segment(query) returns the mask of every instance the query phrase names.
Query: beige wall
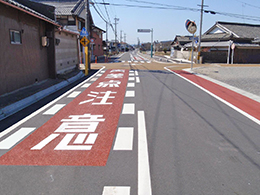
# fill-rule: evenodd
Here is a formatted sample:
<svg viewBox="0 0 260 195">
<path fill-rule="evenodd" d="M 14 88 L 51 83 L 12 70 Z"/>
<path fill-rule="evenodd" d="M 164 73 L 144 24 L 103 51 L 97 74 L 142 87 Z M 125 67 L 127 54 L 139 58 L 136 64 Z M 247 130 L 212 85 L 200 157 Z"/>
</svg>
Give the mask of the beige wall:
<svg viewBox="0 0 260 195">
<path fill-rule="evenodd" d="M 61 74 L 70 70 L 74 68 L 79 64 L 78 57 L 78 48 L 77 35 L 64 32 L 65 31 L 57 31 L 55 34 L 56 39 L 59 39 L 60 41 L 61 42 L 57 45 L 56 46 L 55 50 L 56 56 L 56 68 L 57 74 Z"/>
</svg>

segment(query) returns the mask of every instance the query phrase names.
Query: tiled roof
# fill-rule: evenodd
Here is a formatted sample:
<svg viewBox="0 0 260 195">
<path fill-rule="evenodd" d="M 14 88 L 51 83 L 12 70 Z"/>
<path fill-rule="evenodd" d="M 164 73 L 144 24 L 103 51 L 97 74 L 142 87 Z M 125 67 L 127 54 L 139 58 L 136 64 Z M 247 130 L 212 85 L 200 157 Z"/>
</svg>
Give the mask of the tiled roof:
<svg viewBox="0 0 260 195">
<path fill-rule="evenodd" d="M 19 9 L 30 13 L 38 17 L 51 23 L 59 25 L 55 22 L 55 21 L 40 13 L 28 7 L 23 5 L 24 4 L 19 3 L 14 0 L 0 0 L 0 2 L 4 2 L 8 5 L 9 4 L 13 6 L 14 7 L 19 8 Z"/>
<path fill-rule="evenodd" d="M 217 23 L 223 26 L 233 32 L 241 38 L 253 38 L 260 37 L 260 25 L 247 24 L 239 23 L 231 23 L 223 22 L 219 22 Z"/>
<path fill-rule="evenodd" d="M 84 10 L 85 6 L 84 0 L 79 0 L 76 4 L 71 11 L 74 15 L 80 15 L 83 10 Z"/>
<path fill-rule="evenodd" d="M 84 9 L 85 5 L 84 4 L 84 0 L 80 0 L 76 1 L 44 1 L 40 1 L 45 4 L 54 6 L 56 8 L 55 10 L 55 14 L 60 16 L 65 15 L 80 15 L 80 14 Z"/>
<path fill-rule="evenodd" d="M 211 39 L 215 39 L 226 40 L 234 38 L 243 39 L 251 39 L 260 38 L 260 25 L 249 24 L 241 23 L 221 22 L 217 21 L 215 25 L 210 28 L 202 37 L 202 40 Z M 211 34 L 210 32 L 216 28 L 219 28 L 223 30 L 223 33 L 219 33 Z"/>
<path fill-rule="evenodd" d="M 71 11 L 74 7 L 75 6 L 75 2 L 64 2 L 48 1 L 42 1 L 42 3 L 53 6 L 57 9 L 55 9 L 55 14 L 58 15 L 72 15 Z"/>
</svg>

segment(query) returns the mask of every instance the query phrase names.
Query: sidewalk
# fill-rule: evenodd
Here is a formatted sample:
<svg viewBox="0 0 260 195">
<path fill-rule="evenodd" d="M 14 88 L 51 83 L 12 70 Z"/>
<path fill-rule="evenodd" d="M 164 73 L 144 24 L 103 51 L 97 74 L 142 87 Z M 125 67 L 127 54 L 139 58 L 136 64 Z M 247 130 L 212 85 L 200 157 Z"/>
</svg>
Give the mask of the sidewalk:
<svg viewBox="0 0 260 195">
<path fill-rule="evenodd" d="M 62 75 L 58 75 L 58 79 L 48 79 L 44 81 L 28 86 L 0 96 L 0 120 L 2 120 L 15 113 L 31 105 L 36 102 L 57 91 L 63 88 L 85 76 L 83 72 L 81 70 L 75 69 L 75 70 L 69 73 Z"/>
</svg>

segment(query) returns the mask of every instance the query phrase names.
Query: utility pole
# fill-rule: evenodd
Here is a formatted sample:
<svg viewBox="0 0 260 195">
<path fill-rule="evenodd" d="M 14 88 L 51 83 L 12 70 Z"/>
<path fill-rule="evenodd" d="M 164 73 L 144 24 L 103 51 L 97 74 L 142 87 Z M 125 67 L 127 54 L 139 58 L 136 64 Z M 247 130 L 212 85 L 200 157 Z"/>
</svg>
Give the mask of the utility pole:
<svg viewBox="0 0 260 195">
<path fill-rule="evenodd" d="M 90 27 L 89 12 L 89 0 L 84 0 L 86 13 L 85 23 L 85 27 L 87 31 L 87 38 L 89 41 Z M 87 44 L 85 48 L 85 75 L 88 75 L 88 71 L 90 70 L 90 63 L 89 48 L 89 44 Z"/>
<path fill-rule="evenodd" d="M 115 44 L 117 40 L 117 23 L 118 25 L 117 21 L 119 21 L 119 18 L 115 18 L 117 17 L 114 18 L 115 22 L 114 25 L 115 23 Z"/>
<path fill-rule="evenodd" d="M 110 23 L 106 22 L 106 44 L 108 41 L 108 24 Z"/>
<path fill-rule="evenodd" d="M 122 43 L 122 29 L 120 32 L 120 43 Z"/>
<path fill-rule="evenodd" d="M 126 41 L 126 33 L 124 33 L 124 51 L 126 51 L 126 44 L 127 46 Z"/>
<path fill-rule="evenodd" d="M 198 53 L 198 64 L 199 62 L 200 55 L 201 43 L 202 29 L 203 14 L 204 4 L 204 0 L 202 0 L 201 5 L 201 9 L 200 24 L 199 38 Z"/>
<path fill-rule="evenodd" d="M 153 58 L 153 27 L 150 32 L 151 32 L 151 58 Z"/>
</svg>

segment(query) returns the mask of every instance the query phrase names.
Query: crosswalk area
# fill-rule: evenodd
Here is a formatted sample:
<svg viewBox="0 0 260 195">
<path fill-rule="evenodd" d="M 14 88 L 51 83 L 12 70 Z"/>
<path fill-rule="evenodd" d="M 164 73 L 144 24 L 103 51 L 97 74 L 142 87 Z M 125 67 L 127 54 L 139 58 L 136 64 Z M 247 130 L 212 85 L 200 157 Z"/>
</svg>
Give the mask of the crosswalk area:
<svg viewBox="0 0 260 195">
<path fill-rule="evenodd" d="M 138 53 L 134 51 L 133 52 L 123 53 L 115 57 L 116 59 L 111 58 L 114 60 L 110 61 L 110 63 L 125 63 L 129 64 L 130 63 L 132 65 L 140 65 L 146 63 L 151 63 L 151 60 L 147 58 L 146 58 Z"/>
</svg>

